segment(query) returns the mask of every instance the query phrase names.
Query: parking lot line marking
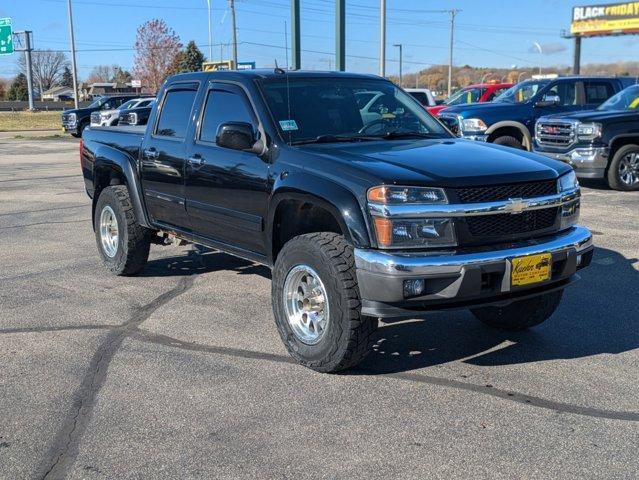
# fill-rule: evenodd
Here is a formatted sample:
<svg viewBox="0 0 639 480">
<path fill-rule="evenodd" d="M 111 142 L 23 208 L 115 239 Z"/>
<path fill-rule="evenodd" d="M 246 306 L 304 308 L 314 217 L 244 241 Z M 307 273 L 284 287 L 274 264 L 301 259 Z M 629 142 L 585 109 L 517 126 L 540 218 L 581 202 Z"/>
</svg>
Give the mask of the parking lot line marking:
<svg viewBox="0 0 639 480">
<path fill-rule="evenodd" d="M 367 374 L 417 383 L 421 383 L 477 393 L 494 397 L 534 407 L 542 408 L 561 413 L 567 413 L 596 418 L 639 422 L 639 412 L 619 411 L 581 406 L 568 403 L 550 400 L 539 397 L 501 389 L 486 385 L 481 385 L 416 373 L 403 372 L 384 374 L 368 371 L 364 368 L 344 372 L 344 376 L 349 374 L 363 376 Z M 130 337 L 134 339 L 185 350 L 250 359 L 271 361 L 279 363 L 296 364 L 295 360 L 287 356 L 237 348 L 205 345 L 187 342 L 161 334 L 156 334 L 146 330 L 138 328 Z"/>
</svg>

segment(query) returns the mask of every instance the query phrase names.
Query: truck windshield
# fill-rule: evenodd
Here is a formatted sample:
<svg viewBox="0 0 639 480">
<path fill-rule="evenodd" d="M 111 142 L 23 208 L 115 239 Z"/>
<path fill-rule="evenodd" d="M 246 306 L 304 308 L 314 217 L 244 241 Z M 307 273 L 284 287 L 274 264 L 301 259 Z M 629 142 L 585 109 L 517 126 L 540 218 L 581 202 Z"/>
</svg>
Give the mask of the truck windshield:
<svg viewBox="0 0 639 480">
<path fill-rule="evenodd" d="M 507 90 L 497 97 L 493 102 L 512 103 L 525 103 L 532 99 L 535 95 L 549 83 L 549 79 L 544 81 L 526 81 L 516 85 Z"/>
<path fill-rule="evenodd" d="M 597 108 L 597 110 L 602 110 L 606 111 L 611 110 L 635 110 L 639 111 L 639 85 L 635 85 L 625 89 L 613 96 Z"/>
<path fill-rule="evenodd" d="M 107 97 L 99 97 L 86 108 L 101 108 L 102 106 L 106 101 Z"/>
<path fill-rule="evenodd" d="M 454 94 L 444 102 L 447 105 L 458 105 L 462 104 L 475 103 L 479 101 L 484 90 L 483 88 L 467 88 L 459 91 Z"/>
<path fill-rule="evenodd" d="M 283 77 L 261 81 L 261 86 L 266 102 L 283 137 L 291 144 L 314 143 L 325 143 L 382 139 L 390 140 L 413 137 L 420 138 L 450 138 L 451 134 L 436 120 L 425 111 L 416 100 L 390 82 L 383 80 L 370 80 L 359 78 L 302 78 L 290 75 L 288 81 Z"/>
</svg>

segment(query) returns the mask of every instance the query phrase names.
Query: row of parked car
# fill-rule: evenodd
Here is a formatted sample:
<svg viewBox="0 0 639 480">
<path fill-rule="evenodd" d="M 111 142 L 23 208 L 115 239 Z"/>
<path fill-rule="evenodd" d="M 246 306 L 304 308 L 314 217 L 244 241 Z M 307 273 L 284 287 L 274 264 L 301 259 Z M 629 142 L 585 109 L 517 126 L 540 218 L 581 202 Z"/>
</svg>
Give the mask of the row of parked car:
<svg viewBox="0 0 639 480">
<path fill-rule="evenodd" d="M 612 189 L 632 191 L 639 190 L 639 87 L 635 78 L 619 77 L 581 77 L 576 76 L 527 80 L 517 84 L 495 84 L 473 85 L 461 90 L 440 105 L 426 105 L 427 110 L 438 117 L 449 129 L 459 136 L 472 140 L 503 145 L 534 152 L 569 163 L 580 178 L 605 179 Z"/>
<path fill-rule="evenodd" d="M 119 94 L 99 97 L 87 107 L 78 109 L 65 110 L 62 114 L 62 126 L 64 131 L 76 137 L 81 137 L 84 129 L 88 126 L 146 125 L 152 107 L 155 101 L 155 97 L 150 95 L 128 94 Z"/>
</svg>

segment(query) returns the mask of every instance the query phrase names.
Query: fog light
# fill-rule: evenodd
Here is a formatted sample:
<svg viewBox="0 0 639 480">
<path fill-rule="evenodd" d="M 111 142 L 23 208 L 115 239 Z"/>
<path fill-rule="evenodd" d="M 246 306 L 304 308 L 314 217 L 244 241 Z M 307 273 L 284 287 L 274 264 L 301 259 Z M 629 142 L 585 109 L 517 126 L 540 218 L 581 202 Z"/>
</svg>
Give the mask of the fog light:
<svg viewBox="0 0 639 480">
<path fill-rule="evenodd" d="M 425 281 L 422 279 L 412 279 L 408 280 L 404 280 L 403 287 L 404 298 L 407 298 L 419 296 L 424 292 L 425 285 Z"/>
</svg>

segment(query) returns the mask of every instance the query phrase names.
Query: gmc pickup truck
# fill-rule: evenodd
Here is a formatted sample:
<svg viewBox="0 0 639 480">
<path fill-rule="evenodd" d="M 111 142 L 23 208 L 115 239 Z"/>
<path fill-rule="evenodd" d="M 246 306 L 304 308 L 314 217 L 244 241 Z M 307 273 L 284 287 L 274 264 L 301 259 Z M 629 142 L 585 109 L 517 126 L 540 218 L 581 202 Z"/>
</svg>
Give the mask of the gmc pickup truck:
<svg viewBox="0 0 639 480">
<path fill-rule="evenodd" d="M 568 164 L 530 153 L 458 139 L 400 88 L 378 76 L 274 70 L 183 73 L 169 78 L 162 87 L 146 127 L 91 127 L 84 132 L 80 156 L 87 192 L 93 200 L 93 226 L 98 249 L 107 270 L 118 275 L 133 275 L 145 268 L 151 243 L 191 242 L 266 265 L 272 269 L 272 305 L 276 326 L 289 353 L 302 364 L 317 371 L 332 372 L 355 366 L 369 350 L 379 318 L 416 318 L 434 310 L 466 308 L 490 327 L 518 330 L 537 325 L 550 317 L 559 304 L 564 288 L 576 279 L 576 271 L 589 265 L 593 251 L 591 232 L 577 224 L 581 194 L 574 171 Z M 381 92 L 384 115 L 366 121 L 356 98 L 359 92 Z"/>
<path fill-rule="evenodd" d="M 535 151 L 546 156 L 567 162 L 573 166 L 579 178 L 605 178 L 611 188 L 624 191 L 639 191 L 639 85 L 634 85 L 624 90 L 611 98 L 594 110 L 576 113 L 555 115 L 540 118 L 537 123 L 534 146 Z"/>
<path fill-rule="evenodd" d="M 468 139 L 502 145 L 532 151 L 535 124 L 540 117 L 560 113 L 571 113 L 595 108 L 612 96 L 635 82 L 635 78 L 623 77 L 561 77 L 553 79 L 528 80 L 517 84 L 488 103 L 451 106 L 437 116 L 455 133 Z"/>
</svg>

